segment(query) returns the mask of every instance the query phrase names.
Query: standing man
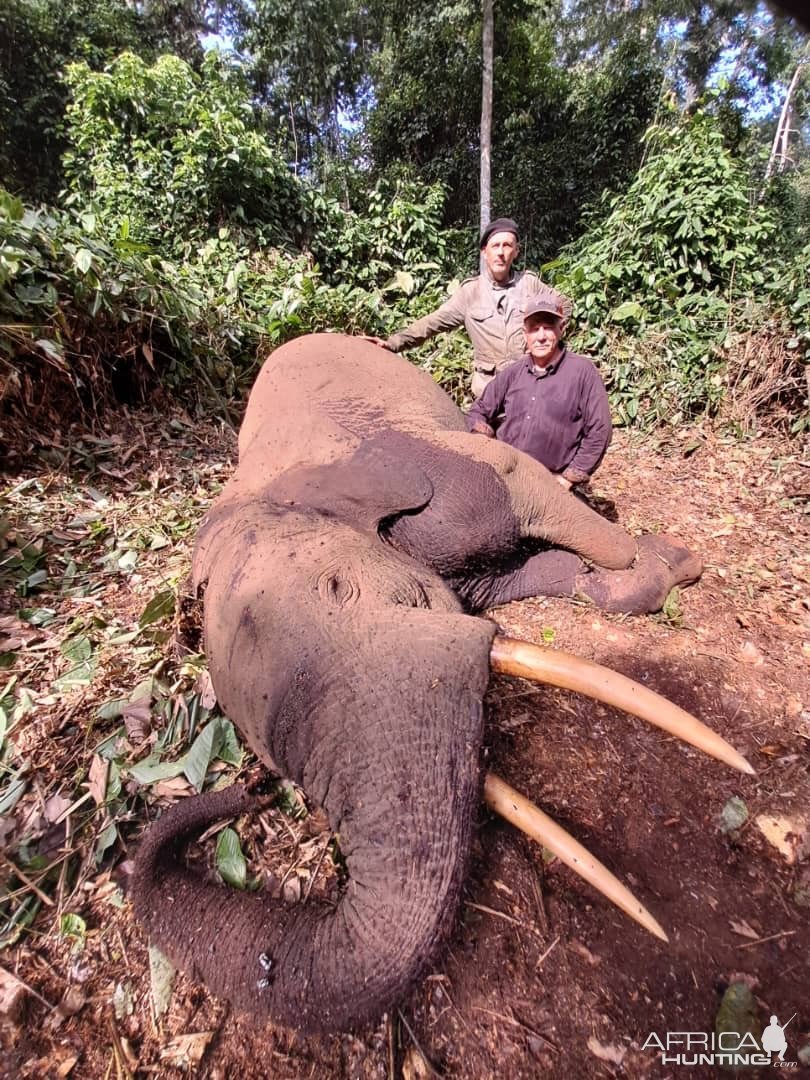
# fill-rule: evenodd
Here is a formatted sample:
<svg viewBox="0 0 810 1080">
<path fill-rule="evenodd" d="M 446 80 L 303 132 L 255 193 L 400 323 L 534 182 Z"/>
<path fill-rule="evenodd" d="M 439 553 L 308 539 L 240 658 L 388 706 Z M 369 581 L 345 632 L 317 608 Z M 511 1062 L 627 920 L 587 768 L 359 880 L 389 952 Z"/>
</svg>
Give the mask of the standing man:
<svg viewBox="0 0 810 1080">
<path fill-rule="evenodd" d="M 539 277 L 528 271 L 513 271 L 512 266 L 520 250 L 517 224 L 511 218 L 497 218 L 483 229 L 479 240 L 485 271 L 479 276 L 466 279 L 455 293 L 437 310 L 411 324 L 386 340 L 375 338 L 367 339 L 393 352 L 400 352 L 420 344 L 435 334 L 464 325 L 474 347 L 472 390 L 474 396 L 479 396 L 495 374 L 516 361 L 524 351 L 521 309 L 541 285 Z"/>
<path fill-rule="evenodd" d="M 525 306 L 523 323 L 527 351 L 517 362 L 498 373 L 471 408 L 467 420 L 470 431 L 506 442 L 529 454 L 548 468 L 564 488 L 587 482 L 602 460 L 612 435 L 612 427 L 607 392 L 598 371 L 589 359 L 568 351 L 563 339 L 571 302 L 545 284 Z"/>
</svg>

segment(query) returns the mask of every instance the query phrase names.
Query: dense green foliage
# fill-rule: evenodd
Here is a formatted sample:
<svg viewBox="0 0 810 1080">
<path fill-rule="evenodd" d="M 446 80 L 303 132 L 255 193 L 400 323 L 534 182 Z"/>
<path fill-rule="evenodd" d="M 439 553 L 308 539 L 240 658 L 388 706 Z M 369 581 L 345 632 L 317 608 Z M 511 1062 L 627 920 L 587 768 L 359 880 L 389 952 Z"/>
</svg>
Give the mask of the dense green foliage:
<svg viewBox="0 0 810 1080">
<path fill-rule="evenodd" d="M 372 216 L 352 214 L 311 195 L 312 208 L 325 222 L 322 240 L 336 239 L 323 251 L 331 257 L 329 281 L 310 255 L 256 248 L 246 230 L 222 226 L 198 241 L 176 237 L 162 252 L 130 237 L 129 219 L 99 200 L 99 212 L 32 211 L 10 195 L 0 193 L 0 362 L 12 385 L 43 361 L 73 382 L 77 402 L 87 406 L 102 389 L 93 362 L 115 378 L 115 389 L 128 397 L 137 390 L 133 383 L 158 367 L 162 379 L 175 386 L 193 381 L 219 398 L 247 388 L 264 349 L 301 333 L 324 330 L 386 333 L 437 305 L 444 297 L 446 239 L 435 223 L 441 208 L 441 191 L 420 192 L 412 186 L 405 192 L 371 193 Z M 408 211 L 413 205 L 429 208 L 415 228 Z M 448 378 L 457 384 L 459 374 L 451 363 Z"/>
<path fill-rule="evenodd" d="M 793 315 L 797 333 L 810 339 L 810 321 L 801 296 L 807 253 L 789 251 L 774 207 L 765 202 L 751 202 L 749 170 L 725 148 L 719 123 L 702 112 L 668 125 L 651 127 L 644 138 L 649 155 L 626 193 L 606 199 L 607 214 L 546 268 L 557 284 L 576 299 L 575 315 L 580 332 L 578 341 L 588 351 L 603 355 L 605 373 L 617 413 L 621 421 L 678 419 L 718 405 L 726 388 L 727 347 L 732 329 L 751 317 L 746 309 L 757 298 Z M 796 340 L 795 381 L 797 393 L 803 389 L 799 370 L 804 362 Z"/>
<path fill-rule="evenodd" d="M 280 242 L 293 235 L 302 218 L 301 192 L 280 156 L 272 150 L 258 128 L 239 71 L 221 62 L 217 53 L 208 53 L 199 75 L 180 58 L 168 54 L 149 67 L 132 53 L 124 53 L 103 72 L 94 72 L 85 64 L 70 65 L 66 77 L 73 96 L 66 115 L 66 131 L 70 148 L 62 160 L 72 193 L 69 206 L 91 206 L 113 226 L 128 220 L 128 234 L 134 240 L 152 242 L 203 239 L 212 228 L 231 222 L 253 227 L 259 242 Z"/>
<path fill-rule="evenodd" d="M 163 49 L 201 57 L 202 50 L 194 32 L 178 17 L 177 5 L 166 0 L 145 4 L 116 0 L 5 0 L 0 7 L 0 172 L 6 186 L 24 193 L 30 200 L 55 197 L 62 180 L 60 156 L 66 147 L 62 125 L 70 91 L 62 75 L 71 61 L 82 61 L 97 71 L 128 48 L 151 60 Z"/>
<path fill-rule="evenodd" d="M 384 335 L 440 304 L 452 282 L 476 271 L 481 12 L 472 0 L 436 5 L 419 0 L 218 2 L 158 0 L 10 0 L 0 15 L 0 185 L 9 191 L 0 201 L 0 377 L 5 411 L 48 400 L 36 384 L 60 379 L 72 389 L 61 399 L 92 410 L 114 396 L 132 401 L 159 381 L 227 399 L 248 384 L 263 350 L 302 331 L 328 329 Z M 576 343 L 599 356 L 620 421 L 645 423 L 719 411 L 744 424 L 767 408 L 801 431 L 807 420 L 805 368 L 810 347 L 807 78 L 797 80 L 788 168 L 763 188 L 764 164 L 788 81 L 807 54 L 801 34 L 752 0 L 736 11 L 722 1 L 660 0 L 608 6 L 502 1 L 496 11 L 493 209 L 521 221 L 527 265 L 538 266 L 575 299 Z M 427 344 L 414 356 L 462 400 L 470 349 L 458 333 Z M 242 55 L 202 50 L 201 32 L 226 32 Z M 756 335 L 764 361 L 751 364 L 750 343 Z"/>
</svg>

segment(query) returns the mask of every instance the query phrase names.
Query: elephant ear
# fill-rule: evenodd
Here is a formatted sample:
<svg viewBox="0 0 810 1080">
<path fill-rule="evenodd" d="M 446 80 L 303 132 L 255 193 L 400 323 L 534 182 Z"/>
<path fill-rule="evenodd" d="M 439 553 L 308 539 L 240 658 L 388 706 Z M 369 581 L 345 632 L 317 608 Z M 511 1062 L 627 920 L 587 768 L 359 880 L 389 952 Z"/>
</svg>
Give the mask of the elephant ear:
<svg viewBox="0 0 810 1080">
<path fill-rule="evenodd" d="M 349 457 L 326 465 L 313 467 L 294 467 L 275 480 L 266 492 L 272 502 L 301 509 L 311 509 L 367 530 L 375 530 L 383 519 L 402 512 L 421 510 L 431 501 L 434 487 L 427 475 L 417 464 L 408 461 L 379 445 L 364 443 Z"/>
</svg>

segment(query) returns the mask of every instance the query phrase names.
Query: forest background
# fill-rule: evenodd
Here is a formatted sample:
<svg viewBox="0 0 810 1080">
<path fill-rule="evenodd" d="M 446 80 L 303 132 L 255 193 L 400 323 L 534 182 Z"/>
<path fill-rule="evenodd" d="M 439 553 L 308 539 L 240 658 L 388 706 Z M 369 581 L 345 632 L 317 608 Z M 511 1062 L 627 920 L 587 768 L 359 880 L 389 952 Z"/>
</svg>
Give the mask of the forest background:
<svg viewBox="0 0 810 1080">
<path fill-rule="evenodd" d="M 438 305 L 454 282 L 476 271 L 483 17 L 477 3 L 385 0 L 5 0 L 0 15 L 0 405 L 5 443 L 97 414 L 112 402 L 138 403 L 160 389 L 229 412 L 252 379 L 265 349 L 300 333 L 324 329 L 385 335 Z M 495 7 L 492 209 L 518 219 L 524 232 L 523 261 L 574 297 L 573 342 L 598 358 L 618 422 L 648 425 L 716 414 L 742 430 L 767 419 L 798 435 L 807 430 L 810 341 L 810 184 L 808 42 L 793 22 L 750 0 L 633 0 L 596 7 L 581 0 L 500 0 Z M 425 345 L 415 356 L 461 402 L 471 350 L 461 333 Z"/>
</svg>

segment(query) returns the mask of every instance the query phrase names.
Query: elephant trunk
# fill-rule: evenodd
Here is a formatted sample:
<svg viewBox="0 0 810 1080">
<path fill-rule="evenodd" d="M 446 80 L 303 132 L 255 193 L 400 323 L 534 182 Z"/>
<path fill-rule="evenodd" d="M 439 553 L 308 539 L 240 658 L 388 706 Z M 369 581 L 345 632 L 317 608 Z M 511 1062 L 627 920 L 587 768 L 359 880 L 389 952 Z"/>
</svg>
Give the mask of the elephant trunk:
<svg viewBox="0 0 810 1080">
<path fill-rule="evenodd" d="M 184 843 L 213 822 L 257 809 L 258 801 L 238 785 L 228 789 L 176 804 L 149 831 L 138 853 L 132 893 L 136 913 L 148 929 L 150 938 L 175 964 L 242 1011 L 311 1033 L 345 1030 L 371 1021 L 402 997 L 437 949 L 454 916 L 469 844 L 472 808 L 455 804 L 448 814 L 439 804 L 429 806 L 430 836 L 417 825 L 389 835 L 386 845 L 359 845 L 349 857 L 351 879 L 336 907 L 320 900 L 291 906 L 207 881 L 184 867 L 178 856 Z M 426 848 L 438 845 L 440 850 L 424 873 L 421 863 Z M 472 802 L 471 784 L 460 799 Z"/>
</svg>

